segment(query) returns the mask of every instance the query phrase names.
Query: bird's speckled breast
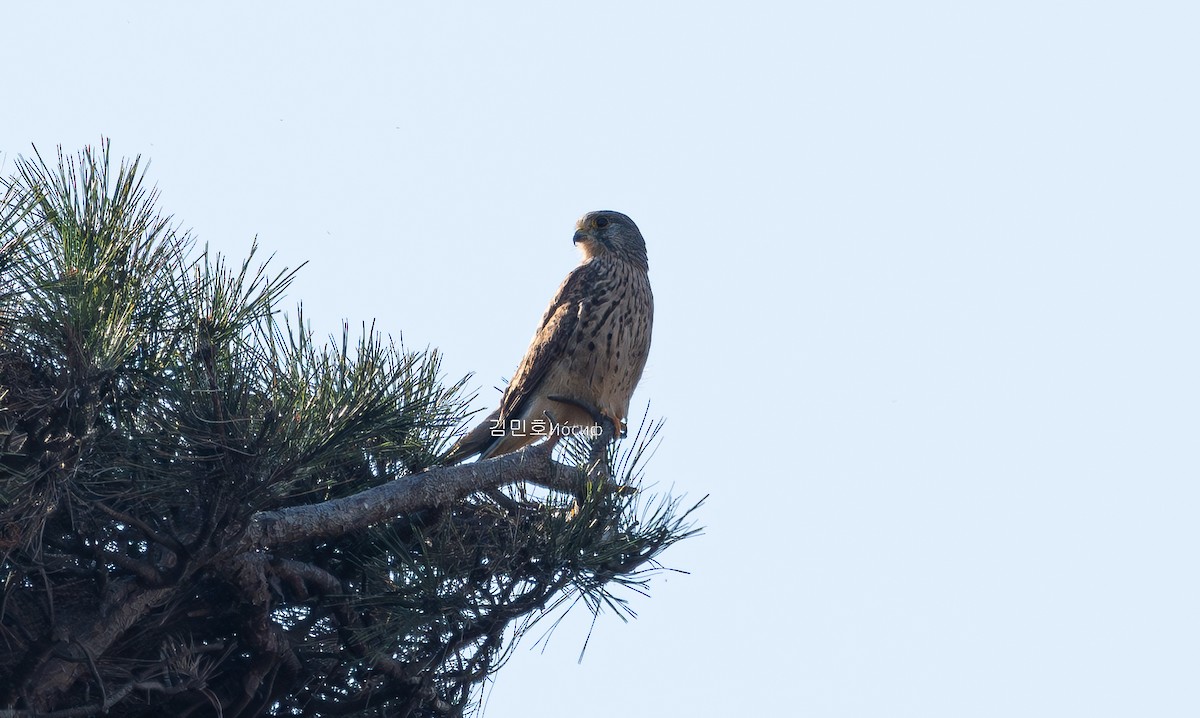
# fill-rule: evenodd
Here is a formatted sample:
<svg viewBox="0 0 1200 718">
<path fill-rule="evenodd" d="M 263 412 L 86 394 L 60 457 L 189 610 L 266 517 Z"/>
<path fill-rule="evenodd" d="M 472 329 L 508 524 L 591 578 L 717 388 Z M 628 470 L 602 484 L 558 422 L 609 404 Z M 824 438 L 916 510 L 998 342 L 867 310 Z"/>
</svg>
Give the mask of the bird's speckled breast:
<svg viewBox="0 0 1200 718">
<path fill-rule="evenodd" d="M 641 377 L 650 349 L 653 318 L 653 299 L 648 276 L 644 269 L 620 260 L 598 258 L 594 261 L 612 263 L 602 275 L 606 277 L 580 305 L 573 353 L 567 357 L 565 372 L 587 378 L 589 393 L 597 408 L 604 414 L 622 419 L 626 418 L 631 397 Z"/>
</svg>

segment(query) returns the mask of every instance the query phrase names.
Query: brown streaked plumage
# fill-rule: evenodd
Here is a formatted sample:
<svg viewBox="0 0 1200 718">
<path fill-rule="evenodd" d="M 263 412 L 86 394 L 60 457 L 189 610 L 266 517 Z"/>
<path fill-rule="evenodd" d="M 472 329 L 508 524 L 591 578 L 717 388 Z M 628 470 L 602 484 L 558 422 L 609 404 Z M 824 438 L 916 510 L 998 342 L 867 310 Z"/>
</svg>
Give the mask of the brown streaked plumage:
<svg viewBox="0 0 1200 718">
<path fill-rule="evenodd" d="M 596 422 L 583 405 L 595 409 L 613 422 L 617 432 L 627 415 L 630 400 L 645 365 L 650 345 L 653 316 L 653 298 L 649 282 L 646 247 L 640 231 L 629 217 L 614 211 L 590 212 L 578 221 L 573 242 L 583 250 L 583 262 L 569 274 L 554 296 L 526 353 L 503 396 L 499 408 L 458 442 L 448 455 L 445 463 L 456 463 L 475 455 L 483 459 L 512 452 L 542 437 L 529 433 L 530 422 L 550 416 L 559 426 L 591 426 Z M 519 436 L 508 430 L 513 419 L 523 421 L 527 436 Z M 504 436 L 492 436 L 495 426 L 506 427 Z"/>
</svg>

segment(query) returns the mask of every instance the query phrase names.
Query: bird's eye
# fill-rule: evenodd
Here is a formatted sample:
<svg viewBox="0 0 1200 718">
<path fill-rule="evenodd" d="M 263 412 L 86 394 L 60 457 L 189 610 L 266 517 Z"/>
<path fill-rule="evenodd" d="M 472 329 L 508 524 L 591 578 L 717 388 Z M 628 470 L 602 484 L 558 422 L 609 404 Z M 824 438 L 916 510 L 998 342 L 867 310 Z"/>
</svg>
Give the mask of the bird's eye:
<svg viewBox="0 0 1200 718">
<path fill-rule="evenodd" d="M 595 226 L 601 229 L 605 227 L 609 224 L 609 220 L 604 217 L 598 217 L 595 221 Z"/>
</svg>

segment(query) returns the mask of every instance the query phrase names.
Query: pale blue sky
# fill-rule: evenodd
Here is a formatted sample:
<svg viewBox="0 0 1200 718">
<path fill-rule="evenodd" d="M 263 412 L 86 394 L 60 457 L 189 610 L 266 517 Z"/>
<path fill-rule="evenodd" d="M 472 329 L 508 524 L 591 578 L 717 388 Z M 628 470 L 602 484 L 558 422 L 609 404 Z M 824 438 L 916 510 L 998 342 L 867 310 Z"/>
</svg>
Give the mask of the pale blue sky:
<svg viewBox="0 0 1200 718">
<path fill-rule="evenodd" d="M 566 622 L 543 653 L 520 648 L 489 694 L 487 716 L 1194 716 L 1200 713 L 1200 636 L 1197 286 L 1200 179 L 1200 12 L 1189 2 L 1004 2 L 911 2 L 506 4 L 332 3 L 10 3 L 0 11 L 0 57 L 7 103 L 0 120 L 3 171 L 34 142 L 45 153 L 111 137 L 116 154 L 147 156 L 165 208 L 212 246 L 240 258 L 254 238 L 283 265 L 310 261 L 292 292 L 321 334 L 364 319 L 416 346 L 439 346 L 452 377 L 475 371 L 483 407 L 496 399 L 490 387 L 512 373 L 553 290 L 578 259 L 569 241 L 576 216 L 605 207 L 631 214 L 646 235 L 657 307 L 653 354 L 634 403 L 669 421 L 649 476 L 694 498 L 712 494 L 700 517 L 708 532 L 667 552 L 666 564 L 693 572 L 659 579 L 632 624 L 601 618 L 582 665 L 576 664 L 589 616 Z"/>
</svg>

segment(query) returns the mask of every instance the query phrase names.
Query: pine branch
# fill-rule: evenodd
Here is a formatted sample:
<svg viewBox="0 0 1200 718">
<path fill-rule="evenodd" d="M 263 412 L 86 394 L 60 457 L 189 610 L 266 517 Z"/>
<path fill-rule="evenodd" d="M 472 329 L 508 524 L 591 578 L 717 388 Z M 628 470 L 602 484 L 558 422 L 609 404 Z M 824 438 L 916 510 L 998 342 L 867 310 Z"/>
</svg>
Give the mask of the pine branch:
<svg viewBox="0 0 1200 718">
<path fill-rule="evenodd" d="M 663 549 L 695 532 L 676 498 L 657 498 L 639 489 L 657 426 L 644 422 L 629 450 L 613 448 L 611 426 L 595 444 L 570 439 L 467 465 L 437 466 L 467 412 L 466 378 L 445 382 L 436 350 L 408 351 L 364 322 L 356 339 L 348 327 L 319 342 L 299 311 L 292 322 L 278 308 L 295 271 L 267 271 L 268 262 L 230 261 L 201 249 L 158 212 L 138 160 L 113 165 L 106 142 L 51 165 L 40 156 L 18 160 L 16 176 L 0 181 L 0 571 L 0 716 L 109 714 L 140 718 L 161 715 L 463 715 L 525 629 L 559 608 L 577 603 L 631 617 L 633 609 L 614 588 L 643 593 Z M 500 510 L 484 493 L 506 491 L 514 510 Z"/>
<path fill-rule="evenodd" d="M 280 547 L 300 541 L 321 539 L 340 535 L 397 517 L 436 507 L 450 505 L 473 493 L 518 482 L 524 482 L 568 493 L 577 493 L 586 488 L 586 481 L 577 469 L 551 460 L 552 445 L 541 443 L 493 460 L 430 469 L 421 473 L 402 477 L 353 495 L 316 504 L 258 513 L 253 518 L 240 550 L 262 550 Z"/>
</svg>

